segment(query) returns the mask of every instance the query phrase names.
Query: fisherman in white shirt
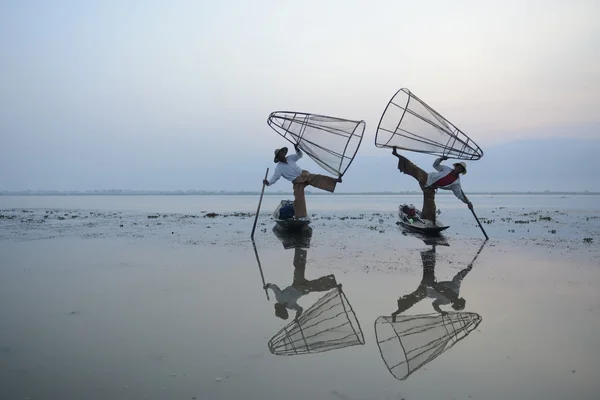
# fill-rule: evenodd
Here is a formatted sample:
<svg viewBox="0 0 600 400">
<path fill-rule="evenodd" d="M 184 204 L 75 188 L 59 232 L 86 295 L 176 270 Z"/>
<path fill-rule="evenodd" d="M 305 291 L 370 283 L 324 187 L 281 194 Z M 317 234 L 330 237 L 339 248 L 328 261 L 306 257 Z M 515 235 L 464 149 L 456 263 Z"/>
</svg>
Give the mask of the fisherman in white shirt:
<svg viewBox="0 0 600 400">
<path fill-rule="evenodd" d="M 275 157 L 273 162 L 277 163 L 274 173 L 269 180 L 262 180 L 266 186 L 272 185 L 278 181 L 280 177 L 292 182 L 294 195 L 294 214 L 297 219 L 304 219 L 307 215 L 306 204 L 304 191 L 306 186 L 310 185 L 317 188 L 328 191 L 333 193 L 337 183 L 343 182 L 341 177 L 336 179 L 331 177 L 317 174 L 313 174 L 299 167 L 296 163 L 304 154 L 299 150 L 297 143 L 294 146 L 296 153 L 285 157 L 288 151 L 287 147 L 276 149 L 274 153 Z"/>
<path fill-rule="evenodd" d="M 462 190 L 460 180 L 460 175 L 464 175 L 468 172 L 464 162 L 453 163 L 453 168 L 441 164 L 442 161 L 447 160 L 447 157 L 437 158 L 433 165 L 435 172 L 428 173 L 423 170 L 406 158 L 397 153 L 397 148 L 393 147 L 392 154 L 399 158 L 398 167 L 400 171 L 413 177 L 418 181 L 423 193 L 423 198 L 422 219 L 430 221 L 434 226 L 436 213 L 435 194 L 437 189 L 451 190 L 459 200 L 468 205 L 468 208 L 472 210 L 473 206 Z"/>
<path fill-rule="evenodd" d="M 282 319 L 287 320 L 289 316 L 287 310 L 296 310 L 295 319 L 297 321 L 304 309 L 297 303 L 300 297 L 312 292 L 318 292 L 327 291 L 337 286 L 337 282 L 334 275 L 327 275 L 314 280 L 306 280 L 305 274 L 307 254 L 307 250 L 299 247 L 294 248 L 294 276 L 292 285 L 287 287 L 282 290 L 276 285 L 268 282 L 263 289 L 270 289 L 274 292 L 276 300 L 275 306 L 275 315 Z"/>
</svg>

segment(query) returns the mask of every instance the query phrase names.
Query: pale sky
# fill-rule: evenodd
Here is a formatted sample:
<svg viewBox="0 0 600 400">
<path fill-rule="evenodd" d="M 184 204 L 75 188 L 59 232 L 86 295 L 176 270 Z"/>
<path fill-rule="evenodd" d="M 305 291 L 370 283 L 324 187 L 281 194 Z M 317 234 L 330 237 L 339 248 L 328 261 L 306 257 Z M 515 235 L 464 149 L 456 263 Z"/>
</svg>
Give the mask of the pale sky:
<svg viewBox="0 0 600 400">
<path fill-rule="evenodd" d="M 0 163 L 0 190 L 133 188 L 140 189 L 252 189 L 256 182 L 246 185 L 250 171 L 260 183 L 265 167 L 273 167 L 272 150 L 286 143 L 265 124 L 270 111 L 293 110 L 367 121 L 367 129 L 358 157 L 383 155 L 374 145 L 374 133 L 384 107 L 396 91 L 405 86 L 464 131 L 484 149 L 518 139 L 559 137 L 600 139 L 600 1 L 347 1 L 147 1 L 31 1 L 3 1 L 0 7 L 0 139 L 3 147 Z"/>
</svg>

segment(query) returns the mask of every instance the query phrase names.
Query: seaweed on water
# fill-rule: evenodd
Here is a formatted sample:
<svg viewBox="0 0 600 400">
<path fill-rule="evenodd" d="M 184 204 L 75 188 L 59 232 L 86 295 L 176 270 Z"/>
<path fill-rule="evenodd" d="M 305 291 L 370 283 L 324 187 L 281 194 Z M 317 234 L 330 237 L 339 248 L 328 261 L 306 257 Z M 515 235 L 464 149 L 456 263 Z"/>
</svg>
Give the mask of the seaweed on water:
<svg viewBox="0 0 600 400">
<path fill-rule="evenodd" d="M 583 242 L 585 243 L 589 243 L 588 244 L 593 242 L 593 238 L 589 237 L 585 237 L 587 238 L 583 238 Z"/>
<path fill-rule="evenodd" d="M 253 215 L 252 213 L 244 212 L 235 212 L 229 215 L 237 217 L 249 217 Z"/>
</svg>

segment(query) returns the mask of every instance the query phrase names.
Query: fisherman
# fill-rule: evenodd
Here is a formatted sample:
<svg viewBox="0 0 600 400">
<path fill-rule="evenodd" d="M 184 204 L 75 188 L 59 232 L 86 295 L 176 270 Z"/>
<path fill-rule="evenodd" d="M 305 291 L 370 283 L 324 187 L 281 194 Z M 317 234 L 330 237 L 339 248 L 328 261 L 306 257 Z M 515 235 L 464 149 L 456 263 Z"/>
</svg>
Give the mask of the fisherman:
<svg viewBox="0 0 600 400">
<path fill-rule="evenodd" d="M 333 193 L 337 183 L 343 182 L 341 177 L 336 179 L 331 177 L 317 174 L 313 174 L 299 167 L 296 163 L 304 154 L 299 150 L 298 144 L 293 144 L 297 154 L 286 156 L 288 149 L 286 146 L 275 150 L 274 155 L 274 161 L 277 165 L 273 174 L 269 180 L 263 180 L 263 183 L 267 186 L 273 185 L 282 176 L 293 184 L 294 202 L 294 214 L 296 219 L 305 220 L 307 215 L 305 195 L 304 191 L 306 186 L 310 185 L 317 188 L 328 191 Z"/>
<path fill-rule="evenodd" d="M 397 152 L 397 147 L 394 145 L 392 154 L 399 158 L 398 167 L 400 171 L 413 177 L 418 181 L 423 192 L 423 206 L 421 215 L 422 219 L 430 221 L 432 225 L 435 225 L 436 212 L 435 195 L 437 189 L 451 190 L 459 200 L 467 204 L 469 209 L 473 210 L 473 206 L 462 190 L 459 176 L 467 173 L 466 163 L 462 162 L 453 163 L 454 168 L 444 165 L 440 163 L 448 158 L 444 156 L 435 160 L 433 167 L 437 172 L 427 173 Z"/>
<path fill-rule="evenodd" d="M 271 289 L 274 293 L 277 301 L 274 306 L 276 316 L 282 319 L 287 320 L 289 316 L 288 309 L 296 311 L 294 319 L 297 322 L 304 309 L 297 303 L 300 298 L 305 295 L 312 292 L 319 292 L 331 290 L 337 286 L 337 282 L 334 275 L 327 275 L 314 280 L 307 280 L 305 277 L 307 250 L 300 247 L 295 247 L 294 254 L 294 274 L 293 283 L 289 286 L 282 290 L 275 284 L 268 283 L 262 288 L 267 289 Z"/>
<path fill-rule="evenodd" d="M 448 314 L 439 307 L 442 305 L 450 305 L 454 310 L 459 311 L 464 309 L 467 301 L 459 295 L 462 281 L 472 269 L 472 263 L 455 275 L 452 280 L 438 282 L 435 276 L 436 256 L 435 244 L 432 249 L 421 252 L 421 256 L 423 265 L 423 277 L 417 289 L 413 292 L 407 295 L 400 297 L 397 302 L 398 308 L 392 315 L 392 319 L 395 323 L 397 316 L 410 308 L 420 301 L 426 298 L 434 299 L 432 305 L 433 309 L 442 315 Z"/>
</svg>

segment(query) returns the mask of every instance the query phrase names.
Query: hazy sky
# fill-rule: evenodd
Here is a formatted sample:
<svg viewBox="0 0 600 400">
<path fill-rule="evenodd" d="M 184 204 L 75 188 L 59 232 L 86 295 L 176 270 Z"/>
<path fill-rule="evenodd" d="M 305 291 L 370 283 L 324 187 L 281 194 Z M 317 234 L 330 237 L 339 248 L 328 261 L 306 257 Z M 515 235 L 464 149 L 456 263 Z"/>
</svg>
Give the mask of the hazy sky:
<svg viewBox="0 0 600 400">
<path fill-rule="evenodd" d="M 172 189 L 183 188 L 229 189 L 254 187 L 240 171 L 262 177 L 265 167 L 273 167 L 272 150 L 285 142 L 265 124 L 269 113 L 276 110 L 304 111 L 366 121 L 367 128 L 359 156 L 383 154 L 373 145 L 375 129 L 384 106 L 398 89 L 406 86 L 474 139 L 484 149 L 520 138 L 569 137 L 600 138 L 600 1 L 376 1 L 327 0 L 315 1 L 133 1 L 20 1 L 3 1 L 0 7 L 0 134 L 2 153 L 0 164 L 0 189 L 89 189 L 102 188 Z"/>
</svg>

